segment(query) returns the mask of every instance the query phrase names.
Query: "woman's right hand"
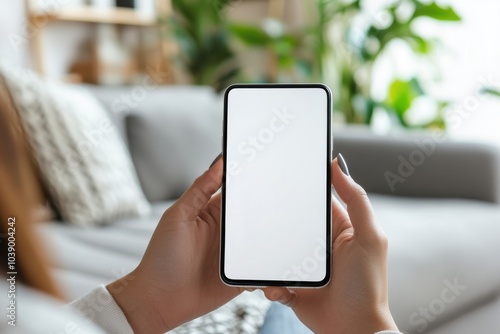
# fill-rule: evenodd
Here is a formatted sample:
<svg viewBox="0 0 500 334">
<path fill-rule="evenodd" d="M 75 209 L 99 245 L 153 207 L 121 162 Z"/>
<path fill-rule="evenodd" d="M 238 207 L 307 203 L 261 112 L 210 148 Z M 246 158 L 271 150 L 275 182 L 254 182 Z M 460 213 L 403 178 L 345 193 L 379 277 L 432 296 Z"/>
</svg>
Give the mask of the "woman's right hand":
<svg viewBox="0 0 500 334">
<path fill-rule="evenodd" d="M 347 211 L 335 198 L 332 203 L 332 236 L 333 244 L 331 280 L 327 286 L 317 289 L 290 289 L 275 287 L 270 287 L 263 289 L 268 299 L 289 305 L 304 324 L 317 334 L 326 333 L 341 333 L 370 334 L 384 330 L 397 330 L 388 305 L 387 268 L 387 253 L 388 245 L 386 236 L 377 223 L 370 203 L 365 191 L 346 173 L 341 172 L 338 158 L 332 162 L 332 183 L 341 199 L 347 205 Z"/>
</svg>

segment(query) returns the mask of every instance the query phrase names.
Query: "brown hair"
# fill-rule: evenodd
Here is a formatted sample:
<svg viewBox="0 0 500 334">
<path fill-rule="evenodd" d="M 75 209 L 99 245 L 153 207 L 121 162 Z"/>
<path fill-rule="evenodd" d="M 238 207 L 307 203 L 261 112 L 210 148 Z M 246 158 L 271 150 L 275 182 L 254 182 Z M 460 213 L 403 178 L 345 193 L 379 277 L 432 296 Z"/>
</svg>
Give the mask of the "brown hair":
<svg viewBox="0 0 500 334">
<path fill-rule="evenodd" d="M 35 228 L 35 210 L 36 202 L 40 203 L 41 192 L 30 153 L 29 145 L 22 124 L 7 87 L 0 77 L 0 254 L 3 274 L 13 270 L 7 270 L 8 258 L 13 249 L 9 250 L 8 239 L 15 231 L 15 271 L 17 271 L 17 280 L 38 290 L 59 298 L 62 296 L 58 290 L 55 283 L 50 274 L 49 265 L 46 253 L 41 244 Z"/>
</svg>

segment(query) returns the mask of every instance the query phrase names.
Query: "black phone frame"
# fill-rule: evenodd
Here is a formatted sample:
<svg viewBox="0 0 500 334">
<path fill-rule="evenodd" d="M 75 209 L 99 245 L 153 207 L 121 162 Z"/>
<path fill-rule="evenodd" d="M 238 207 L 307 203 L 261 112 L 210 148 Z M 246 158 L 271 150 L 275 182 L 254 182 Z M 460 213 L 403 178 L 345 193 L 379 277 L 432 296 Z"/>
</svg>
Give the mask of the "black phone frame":
<svg viewBox="0 0 500 334">
<path fill-rule="evenodd" d="M 327 96 L 327 152 L 327 165 L 326 172 L 327 170 L 326 199 L 327 216 L 326 229 L 326 267 L 325 278 L 319 281 L 294 281 L 272 280 L 245 280 L 228 278 L 225 274 L 224 269 L 225 238 L 226 188 L 225 189 L 226 182 L 227 162 L 224 158 L 221 197 L 221 212 L 220 245 L 220 268 L 219 272 L 221 280 L 227 285 L 231 286 L 246 287 L 265 287 L 269 286 L 307 288 L 319 288 L 328 284 L 331 277 L 331 255 L 332 249 L 331 224 L 331 198 L 332 194 L 331 187 L 331 172 L 332 150 L 333 143 L 331 119 L 332 107 L 332 95 L 330 89 L 326 85 L 319 83 L 301 83 L 297 84 L 234 84 L 225 89 L 224 98 L 223 127 L 222 150 L 223 157 L 226 157 L 227 147 L 227 131 L 228 109 L 228 101 L 229 93 L 234 89 L 245 88 L 265 89 L 274 88 L 291 88 L 295 89 L 308 88 L 318 88 L 324 90 Z"/>
</svg>

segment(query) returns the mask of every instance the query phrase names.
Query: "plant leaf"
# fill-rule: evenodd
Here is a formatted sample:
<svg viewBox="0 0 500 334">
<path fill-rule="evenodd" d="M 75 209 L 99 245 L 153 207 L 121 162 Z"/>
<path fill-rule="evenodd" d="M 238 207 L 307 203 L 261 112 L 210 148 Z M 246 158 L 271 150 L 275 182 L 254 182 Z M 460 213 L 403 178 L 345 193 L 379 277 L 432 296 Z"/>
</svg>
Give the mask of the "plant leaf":
<svg viewBox="0 0 500 334">
<path fill-rule="evenodd" d="M 402 117 L 406 111 L 410 108 L 414 98 L 419 95 L 421 95 L 417 89 L 417 85 L 415 83 L 416 79 L 405 81 L 399 79 L 395 79 L 390 85 L 386 102 L 389 107 L 395 111 L 398 117 Z"/>
<path fill-rule="evenodd" d="M 481 89 L 481 93 L 488 94 L 495 96 L 500 97 L 500 90 L 490 87 L 484 87 Z"/>
<path fill-rule="evenodd" d="M 414 77 L 415 78 L 410 79 L 408 82 L 412 90 L 415 94 L 415 96 L 420 96 L 425 94 L 425 92 L 422 87 L 419 80 L 418 79 Z"/>
<path fill-rule="evenodd" d="M 433 48 L 433 47 L 432 43 L 428 40 L 421 37 L 413 34 L 412 36 L 407 36 L 409 37 L 404 38 L 410 46 L 414 51 L 420 54 L 428 54 Z"/>
<path fill-rule="evenodd" d="M 435 2 L 426 3 L 416 2 L 416 7 L 413 15 L 412 20 L 418 17 L 429 17 L 441 21 L 461 21 L 461 17 L 458 14 L 453 8 L 449 6 L 445 6 L 441 7 Z"/>
<path fill-rule="evenodd" d="M 264 30 L 257 26 L 245 24 L 239 24 L 233 23 L 229 27 L 232 34 L 247 45 L 252 46 L 263 47 L 267 46 L 271 39 L 268 35 Z"/>
</svg>

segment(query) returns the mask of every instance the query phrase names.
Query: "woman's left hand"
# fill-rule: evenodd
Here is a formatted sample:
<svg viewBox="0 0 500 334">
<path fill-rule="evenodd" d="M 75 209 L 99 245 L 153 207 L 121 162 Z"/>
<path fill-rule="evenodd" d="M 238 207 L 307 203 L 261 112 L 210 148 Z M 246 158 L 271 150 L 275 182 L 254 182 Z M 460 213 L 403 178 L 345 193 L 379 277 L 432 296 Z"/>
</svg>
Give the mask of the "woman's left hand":
<svg viewBox="0 0 500 334">
<path fill-rule="evenodd" d="M 153 235 L 146 251 L 138 267 L 132 273 L 106 286 L 124 313 L 135 333 L 164 333 L 186 322 L 209 312 L 223 305 L 243 291 L 242 289 L 229 287 L 223 284 L 219 277 L 220 211 L 221 195 L 216 193 L 221 186 L 222 174 L 222 159 L 219 159 L 216 163 L 197 179 L 189 189 L 163 215 Z"/>
</svg>

